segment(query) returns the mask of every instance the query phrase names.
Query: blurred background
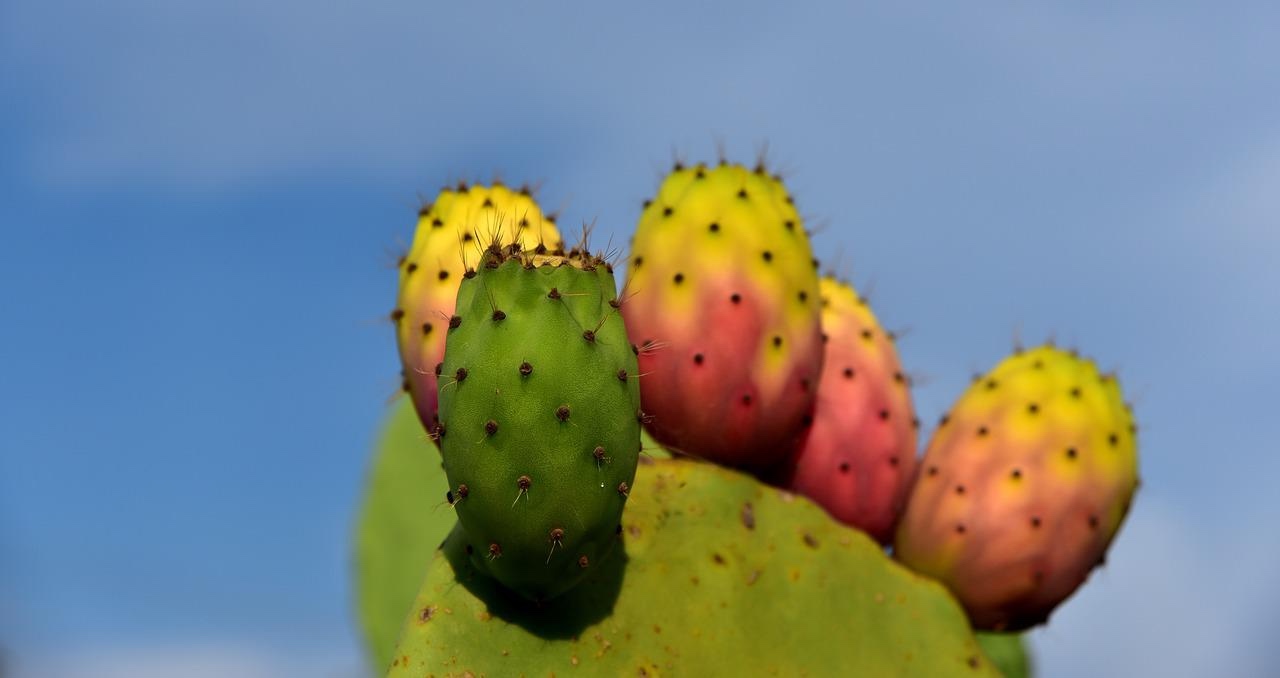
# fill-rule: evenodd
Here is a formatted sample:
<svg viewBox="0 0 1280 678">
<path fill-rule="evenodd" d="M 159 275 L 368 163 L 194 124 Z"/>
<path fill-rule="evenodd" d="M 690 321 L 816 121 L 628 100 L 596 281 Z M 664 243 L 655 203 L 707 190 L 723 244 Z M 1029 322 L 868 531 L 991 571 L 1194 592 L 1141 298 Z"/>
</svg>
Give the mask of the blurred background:
<svg viewBox="0 0 1280 678">
<path fill-rule="evenodd" d="M 714 161 L 719 139 L 732 159 L 751 162 L 764 144 L 796 194 L 824 263 L 861 286 L 888 327 L 900 329 L 922 421 L 935 422 L 975 371 L 990 368 L 1017 340 L 1075 345 L 1118 373 L 1140 416 L 1143 488 L 1106 566 L 1031 639 L 1042 675 L 1265 676 L 1280 666 L 1280 498 L 1274 424 L 1280 351 L 1280 10 L 1266 6 L 1115 8 L 1108 2 L 775 9 L 763 3 L 557 3 L 556 8 L 486 3 L 117 0 L 111 3 L 7 0 L 0 4 L 0 671 L 4 676 L 363 676 L 365 664 L 353 615 L 349 544 L 371 442 L 400 380 L 391 326 L 396 257 L 412 236 L 416 207 L 452 179 L 533 181 L 566 230 L 596 219 L 598 243 L 625 244 L 641 208 L 674 158 Z"/>
</svg>

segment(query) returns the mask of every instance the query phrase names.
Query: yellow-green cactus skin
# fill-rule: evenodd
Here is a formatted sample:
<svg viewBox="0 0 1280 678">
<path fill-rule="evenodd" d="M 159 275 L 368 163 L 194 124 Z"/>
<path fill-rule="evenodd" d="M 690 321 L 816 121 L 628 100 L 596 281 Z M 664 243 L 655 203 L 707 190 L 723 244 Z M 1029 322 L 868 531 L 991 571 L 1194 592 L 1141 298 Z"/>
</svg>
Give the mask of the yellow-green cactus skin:
<svg viewBox="0 0 1280 678">
<path fill-rule="evenodd" d="M 391 664 L 390 677 L 545 675 L 669 676 L 961 676 L 972 678 L 1000 675 L 971 632 L 962 610 L 941 586 L 894 563 L 863 533 L 836 523 L 812 503 L 730 470 L 682 458 L 641 464 L 635 480 L 637 492 L 624 517 L 620 538 L 623 550 L 579 586 L 542 606 L 533 606 L 511 595 L 477 569 L 465 552 L 466 534 L 457 528 L 436 555 L 405 623 Z"/>
<path fill-rule="evenodd" d="M 816 266 L 802 221 L 783 183 L 764 171 L 726 163 L 716 167 L 677 165 L 642 212 L 632 246 L 623 311 L 631 338 L 639 348 L 642 395 L 651 433 L 659 442 L 690 455 L 730 466 L 760 469 L 775 465 L 792 447 L 812 409 L 823 360 Z"/>
<path fill-rule="evenodd" d="M 461 281 L 474 273 L 485 247 L 495 242 L 502 246 L 517 243 L 528 252 L 561 248 L 563 243 L 553 219 L 545 215 L 526 188 L 514 190 L 500 184 L 488 186 L 460 184 L 441 191 L 434 201 L 420 210 L 412 246 L 399 263 L 399 293 L 396 307 L 392 312 L 403 370 L 403 387 L 411 396 L 420 419 L 428 430 L 435 430 L 438 405 L 438 383 L 435 367 L 443 360 L 446 336 Z"/>
<path fill-rule="evenodd" d="M 1092 361 L 1048 345 L 1016 353 L 976 380 L 942 420 L 928 447 L 895 540 L 895 556 L 912 569 L 945 583 L 965 606 L 976 628 L 1014 631 L 1043 622 L 1054 608 L 1076 590 L 1103 558 L 1126 515 L 1138 484 L 1137 428 L 1114 375 L 1100 373 Z"/>
</svg>

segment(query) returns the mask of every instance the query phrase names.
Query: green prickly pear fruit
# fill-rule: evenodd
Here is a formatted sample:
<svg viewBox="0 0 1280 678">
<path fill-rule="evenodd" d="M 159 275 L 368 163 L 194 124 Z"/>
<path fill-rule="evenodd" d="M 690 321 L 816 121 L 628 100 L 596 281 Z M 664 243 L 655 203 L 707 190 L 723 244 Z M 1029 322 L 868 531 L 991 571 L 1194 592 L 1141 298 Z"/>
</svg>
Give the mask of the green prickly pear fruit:
<svg viewBox="0 0 1280 678">
<path fill-rule="evenodd" d="M 617 555 L 575 589 L 537 609 L 510 603 L 465 553 L 476 542 L 457 529 L 437 553 L 408 616 L 388 675 L 394 678 L 429 675 L 561 675 L 578 672 L 594 676 L 961 676 L 975 678 L 1000 675 L 978 645 L 959 605 L 937 582 L 915 575 L 892 560 L 864 534 L 833 521 L 818 506 L 731 470 L 690 460 L 674 459 L 641 464 L 635 481 L 641 491 L 627 510 Z"/>
<path fill-rule="evenodd" d="M 632 245 L 626 290 L 628 301 L 623 310 L 632 338 L 638 341 L 642 391 L 651 431 L 658 442 L 688 454 L 730 466 L 759 469 L 772 466 L 788 453 L 812 409 L 823 359 L 816 266 L 802 222 L 782 181 L 764 172 L 726 163 L 711 169 L 702 164 L 692 167 L 677 166 L 642 213 Z"/>
<path fill-rule="evenodd" d="M 880 326 L 865 300 L 850 286 L 831 278 L 820 280 L 822 319 L 826 354 L 813 420 L 803 441 L 786 466 L 784 485 L 816 501 L 838 520 L 861 529 L 883 544 L 890 542 L 916 471 L 916 427 L 908 381 L 902 370 L 892 339 Z"/>
<path fill-rule="evenodd" d="M 441 378 L 438 438 L 456 510 L 476 567 L 529 600 L 544 601 L 563 593 L 603 562 L 617 540 L 616 530 L 633 481 L 640 448 L 640 405 L 636 362 L 620 315 L 611 264 L 575 249 L 567 256 L 539 256 L 493 244 L 486 253 L 475 275 L 461 283 L 455 312 L 450 321 Z"/>
<path fill-rule="evenodd" d="M 940 423 L 927 449 L 894 542 L 895 556 L 914 570 L 944 582 L 966 607 L 976 629 L 1019 630 L 1043 622 L 1055 607 L 1074 592 L 1101 561 L 1125 518 L 1138 483 L 1137 430 L 1114 375 L 1100 374 L 1092 362 L 1047 345 L 1012 355 L 975 382 Z"/>
<path fill-rule="evenodd" d="M 392 312 L 403 370 L 403 388 L 410 394 L 420 419 L 429 431 L 435 427 L 438 399 L 435 367 L 443 360 L 448 322 L 453 313 L 460 282 L 473 272 L 484 246 L 494 240 L 505 246 L 517 242 L 526 252 L 539 248 L 562 248 L 561 238 L 552 219 L 545 215 L 526 188 L 512 190 L 500 184 L 470 186 L 461 182 L 457 187 L 443 189 L 434 202 L 420 209 L 417 227 L 410 250 L 399 264 L 399 293 L 396 307 Z"/>
</svg>

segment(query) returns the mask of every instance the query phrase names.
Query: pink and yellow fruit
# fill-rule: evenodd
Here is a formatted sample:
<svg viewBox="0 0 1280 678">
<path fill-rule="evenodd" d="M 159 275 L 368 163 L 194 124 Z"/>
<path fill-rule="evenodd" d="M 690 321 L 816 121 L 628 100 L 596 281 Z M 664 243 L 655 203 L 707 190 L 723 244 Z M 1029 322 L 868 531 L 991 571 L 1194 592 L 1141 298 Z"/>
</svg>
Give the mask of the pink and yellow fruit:
<svg viewBox="0 0 1280 678">
<path fill-rule="evenodd" d="M 633 241 L 623 311 L 631 340 L 638 345 L 643 403 L 652 435 L 661 443 L 688 454 L 731 466 L 763 469 L 788 454 L 812 409 L 822 362 L 816 266 L 802 222 L 784 185 L 776 178 L 735 164 L 679 166 L 665 179 L 654 199 L 644 209 Z"/>
<path fill-rule="evenodd" d="M 460 184 L 455 188 L 444 188 L 432 204 L 421 209 L 411 249 L 399 264 L 400 283 L 397 305 L 391 316 L 395 324 L 404 378 L 403 387 L 411 396 L 419 417 L 428 430 L 435 430 L 438 402 L 436 366 L 443 361 L 446 334 L 453 316 L 460 282 L 466 276 L 471 276 L 485 248 L 496 241 L 502 247 L 516 242 L 525 250 L 562 248 L 563 243 L 552 219 L 547 217 L 526 189 L 513 190 L 500 184 L 489 186 Z"/>
<path fill-rule="evenodd" d="M 836 519 L 863 530 L 883 544 L 890 541 L 916 470 L 916 427 L 908 380 L 901 367 L 891 336 L 881 327 L 864 299 L 850 286 L 828 277 L 820 281 L 825 358 L 812 425 L 785 470 L 784 484 L 820 504 Z"/>
<path fill-rule="evenodd" d="M 940 424 L 927 449 L 894 542 L 895 556 L 911 569 L 944 582 L 967 609 L 975 628 L 1016 631 L 1045 621 L 1052 610 L 1075 591 L 1102 560 L 1125 517 L 1138 484 L 1137 430 L 1114 375 L 1100 373 L 1092 362 L 1047 345 L 1012 355 L 974 383 Z"/>
</svg>

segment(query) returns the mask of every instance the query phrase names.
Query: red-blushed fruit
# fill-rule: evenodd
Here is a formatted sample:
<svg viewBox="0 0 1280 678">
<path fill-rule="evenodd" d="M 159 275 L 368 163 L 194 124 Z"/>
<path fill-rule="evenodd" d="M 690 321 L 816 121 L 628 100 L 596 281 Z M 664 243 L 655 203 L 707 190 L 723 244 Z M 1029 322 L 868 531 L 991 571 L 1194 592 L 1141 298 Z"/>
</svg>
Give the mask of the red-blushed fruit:
<svg viewBox="0 0 1280 678">
<path fill-rule="evenodd" d="M 800 218 L 782 182 L 762 171 L 724 163 L 718 167 L 677 167 L 664 181 L 654 200 L 646 206 L 635 234 L 622 307 L 631 340 L 638 345 L 642 397 L 650 431 L 658 442 L 687 454 L 732 466 L 757 469 L 773 466 L 792 448 L 812 409 L 822 362 L 816 265 Z"/>
<path fill-rule="evenodd" d="M 540 246 L 553 249 L 564 246 L 555 226 L 525 189 L 513 190 L 501 185 L 486 186 L 461 184 L 455 188 L 444 188 L 432 204 L 421 209 L 412 246 L 399 265 L 400 283 L 396 309 L 392 312 L 403 370 L 403 387 L 410 394 L 420 419 L 428 430 L 435 430 L 438 401 L 436 366 L 444 360 L 445 338 L 452 321 L 459 286 L 464 277 L 473 275 L 484 248 L 495 242 L 502 246 L 518 243 L 525 251 L 533 251 Z"/>
<path fill-rule="evenodd" d="M 814 500 L 841 522 L 861 529 L 881 543 L 889 543 L 917 468 L 916 451 L 916 422 L 908 383 L 890 335 L 881 328 L 865 300 L 850 286 L 828 277 L 819 281 L 826 355 L 811 428 L 784 470 L 784 485 Z"/>
<path fill-rule="evenodd" d="M 974 383 L 939 425 L 928 447 L 894 542 L 895 556 L 913 570 L 943 582 L 964 605 L 976 629 L 1017 630 L 1043 622 L 1057 605 L 1073 593 L 1101 561 L 1125 518 L 1138 483 L 1137 430 L 1114 375 L 1100 374 L 1092 362 L 1050 346 L 1015 353 Z"/>
</svg>

